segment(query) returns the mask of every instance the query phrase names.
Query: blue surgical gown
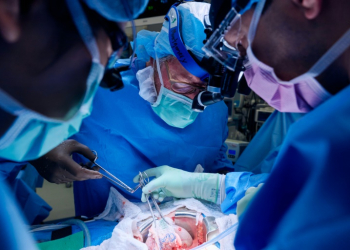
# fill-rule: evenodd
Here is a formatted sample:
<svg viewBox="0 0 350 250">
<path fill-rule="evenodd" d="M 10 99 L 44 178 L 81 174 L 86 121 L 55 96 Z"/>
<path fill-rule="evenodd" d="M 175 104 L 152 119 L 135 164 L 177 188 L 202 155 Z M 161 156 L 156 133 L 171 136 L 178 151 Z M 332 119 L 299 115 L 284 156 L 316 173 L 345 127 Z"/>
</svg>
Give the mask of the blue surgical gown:
<svg viewBox="0 0 350 250">
<path fill-rule="evenodd" d="M 281 146 L 285 138 L 290 127 L 293 123 L 301 118 L 305 114 L 299 113 L 282 113 L 276 110 L 270 116 L 263 125 L 240 157 L 237 161 L 235 165 L 235 171 L 244 172 L 252 172 L 256 174 L 263 173 L 270 173 L 275 160 L 277 156 Z"/>
<path fill-rule="evenodd" d="M 122 90 L 114 92 L 100 88 L 97 92 L 93 104 L 94 108 L 90 117 L 84 120 L 79 133 L 72 137 L 78 141 L 97 151 L 98 155 L 98 163 L 131 187 L 137 186 L 132 180 L 139 172 L 157 166 L 166 165 L 193 172 L 198 164 L 202 165 L 206 172 L 216 172 L 223 168 L 233 169 L 233 165 L 226 157 L 227 148 L 225 142 L 228 133 L 227 122 L 227 106 L 222 102 L 209 106 L 203 113 L 199 114 L 196 120 L 184 129 L 172 127 L 168 125 L 154 113 L 150 104 L 139 96 L 138 82 L 135 76 L 135 72 L 133 69 L 123 73 L 123 79 L 125 86 Z M 94 216 L 102 212 L 105 207 L 111 185 L 105 178 L 98 180 L 91 180 L 74 183 L 74 191 L 76 215 Z M 140 201 L 141 189 L 133 194 L 121 191 L 126 198 L 132 201 Z M 84 161 L 78 156 L 74 156 L 76 161 Z"/>
<path fill-rule="evenodd" d="M 50 212 L 52 209 L 36 192 L 36 187 L 42 187 L 43 178 L 40 176 L 35 168 L 29 164 L 25 162 L 26 163 L 11 162 L 0 158 L 0 180 L 6 181 L 9 185 L 14 194 L 19 205 L 25 217 L 28 224 L 37 224 L 41 223 L 44 219 L 48 217 Z M 25 167 L 25 169 L 21 168 Z"/>
<path fill-rule="evenodd" d="M 350 165 L 349 161 L 350 147 L 350 86 L 349 86 L 292 125 L 278 155 L 272 174 L 242 216 L 236 237 L 235 244 L 236 249 L 350 249 Z"/>
<path fill-rule="evenodd" d="M 269 176 L 281 146 L 291 125 L 303 116 L 303 114 L 293 113 L 283 113 L 275 111 L 267 120 L 260 129 L 243 153 L 234 166 L 237 172 L 227 173 L 225 181 L 225 189 L 226 197 L 221 206 L 222 212 L 226 214 L 236 213 L 237 202 L 244 197 L 246 190 L 250 187 L 255 187 L 259 184 L 265 182 Z"/>
<path fill-rule="evenodd" d="M 3 180 L 0 180 L 0 198 L 1 202 L 0 211 L 0 239 L 1 245 L 0 249 L 13 250 L 24 250 L 22 249 L 31 250 L 37 250 L 34 241 L 28 231 L 28 229 L 25 225 L 24 220 L 19 210 L 19 208 L 16 202 L 13 198 L 13 195 L 7 185 Z"/>
</svg>

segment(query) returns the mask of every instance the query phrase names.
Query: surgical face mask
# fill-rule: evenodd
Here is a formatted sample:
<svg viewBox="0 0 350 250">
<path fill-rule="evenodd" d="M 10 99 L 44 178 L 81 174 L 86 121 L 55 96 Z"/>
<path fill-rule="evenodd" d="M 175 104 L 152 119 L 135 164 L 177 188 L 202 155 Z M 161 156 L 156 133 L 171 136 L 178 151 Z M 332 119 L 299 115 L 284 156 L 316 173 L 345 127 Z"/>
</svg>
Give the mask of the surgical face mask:
<svg viewBox="0 0 350 250">
<path fill-rule="evenodd" d="M 164 86 L 162 75 L 160 68 L 160 64 L 156 53 L 156 63 L 160 81 L 161 83 L 161 87 L 156 102 L 152 106 L 155 113 L 164 121 L 169 125 L 175 127 L 180 128 L 184 128 L 194 122 L 198 115 L 198 113 L 192 110 L 192 101 L 191 99 L 167 89 Z"/>
<path fill-rule="evenodd" d="M 149 66 L 145 68 L 141 70 L 140 70 L 136 73 L 136 77 L 139 82 L 139 89 L 140 87 L 139 95 L 145 100 L 153 104 L 157 101 L 157 92 L 155 87 L 154 78 L 154 70 L 152 66 Z"/>
<path fill-rule="evenodd" d="M 16 100 L 0 89 L 0 107 L 11 114 L 18 117 L 8 131 L 4 134 L 0 140 L 0 157 L 14 161 L 26 161 L 35 159 L 43 155 L 55 147 L 60 143 L 78 131 L 83 119 L 90 114 L 93 99 L 104 72 L 104 66 L 100 64 L 98 48 L 91 29 L 80 5 L 79 1 L 74 1 L 66 0 L 71 13 L 75 13 L 72 16 L 78 30 L 84 42 L 92 56 L 92 65 L 86 82 L 87 89 L 81 106 L 72 108 L 71 117 L 66 120 L 53 119 L 40 114 L 25 107 Z"/>
<path fill-rule="evenodd" d="M 152 105 L 154 112 L 164 121 L 169 125 L 175 127 L 180 128 L 184 128 L 194 122 L 198 115 L 198 112 L 194 112 L 192 109 L 192 100 L 188 98 L 181 95 L 175 93 L 167 89 L 162 86 L 159 93 L 157 102 Z"/>
<path fill-rule="evenodd" d="M 345 33 L 342 38 L 337 41 L 318 61 L 309 71 L 300 76 L 289 81 L 283 81 L 278 78 L 272 68 L 257 59 L 252 50 L 251 45 L 255 35 L 258 24 L 265 2 L 265 0 L 261 0 L 257 6 L 252 19 L 248 35 L 249 45 L 247 49 L 247 56 L 249 61 L 246 65 L 245 77 L 250 88 L 266 101 L 269 105 L 282 112 L 298 112 L 303 113 L 308 112 L 332 96 L 321 86 L 321 84 L 314 78 L 321 73 L 350 46 L 350 29 Z"/>
<path fill-rule="evenodd" d="M 245 64 L 246 69 L 244 73 L 246 79 L 249 87 L 272 107 L 281 112 L 288 112 L 305 113 L 310 111 L 326 100 L 331 96 L 319 83 L 315 78 L 307 74 L 301 76 L 288 82 L 279 80 L 275 74 L 273 69 L 259 61 L 254 55 L 250 47 L 248 47 L 247 56 L 249 58 L 249 62 Z"/>
</svg>

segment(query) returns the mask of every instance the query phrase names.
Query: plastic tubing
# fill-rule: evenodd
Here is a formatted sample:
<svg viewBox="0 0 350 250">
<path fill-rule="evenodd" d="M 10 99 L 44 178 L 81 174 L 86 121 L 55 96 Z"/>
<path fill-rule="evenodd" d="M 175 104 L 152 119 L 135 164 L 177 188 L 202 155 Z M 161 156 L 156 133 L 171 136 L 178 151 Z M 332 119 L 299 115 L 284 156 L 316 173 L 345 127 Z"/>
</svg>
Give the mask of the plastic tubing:
<svg viewBox="0 0 350 250">
<path fill-rule="evenodd" d="M 83 221 L 76 219 L 70 219 L 66 221 L 64 221 L 61 223 L 60 224 L 76 225 L 77 226 L 83 231 L 84 235 L 84 247 L 92 246 L 91 245 L 91 238 L 89 230 Z"/>
</svg>

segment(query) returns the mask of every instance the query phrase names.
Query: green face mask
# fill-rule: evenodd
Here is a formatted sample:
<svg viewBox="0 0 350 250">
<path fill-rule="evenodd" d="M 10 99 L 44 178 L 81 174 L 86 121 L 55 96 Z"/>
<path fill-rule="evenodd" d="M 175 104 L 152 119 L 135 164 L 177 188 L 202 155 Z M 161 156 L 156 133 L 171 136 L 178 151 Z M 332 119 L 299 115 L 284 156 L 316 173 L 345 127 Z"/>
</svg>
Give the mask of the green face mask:
<svg viewBox="0 0 350 250">
<path fill-rule="evenodd" d="M 164 121 L 169 125 L 175 127 L 180 128 L 184 128 L 194 122 L 194 121 L 198 115 L 198 112 L 193 111 L 191 107 L 192 107 L 192 100 L 182 95 L 173 92 L 165 88 L 162 83 L 159 95 L 158 95 L 156 103 L 153 104 L 152 107 L 155 113 Z"/>
<path fill-rule="evenodd" d="M 152 106 L 155 113 L 164 121 L 169 125 L 175 127 L 180 128 L 184 128 L 194 122 L 199 113 L 192 110 L 192 103 L 193 101 L 189 98 L 174 92 L 165 88 L 160 68 L 159 60 L 156 53 L 156 63 L 160 81 L 161 85 L 160 91 L 156 101 Z"/>
</svg>

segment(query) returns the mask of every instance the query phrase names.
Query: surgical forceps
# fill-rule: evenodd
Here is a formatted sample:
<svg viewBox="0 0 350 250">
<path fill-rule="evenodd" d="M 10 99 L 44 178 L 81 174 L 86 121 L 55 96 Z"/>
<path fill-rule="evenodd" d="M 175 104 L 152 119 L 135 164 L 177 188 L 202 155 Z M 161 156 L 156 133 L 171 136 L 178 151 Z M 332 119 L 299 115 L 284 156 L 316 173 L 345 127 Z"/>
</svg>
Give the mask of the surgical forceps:
<svg viewBox="0 0 350 250">
<path fill-rule="evenodd" d="M 105 174 L 100 172 L 100 174 L 114 184 L 115 184 L 124 189 L 130 193 L 134 193 L 136 191 L 141 187 L 141 183 L 134 188 L 132 188 L 127 185 L 119 179 L 109 172 L 96 162 L 96 161 L 98 158 L 97 152 L 94 150 L 91 151 L 97 156 L 95 158 L 92 162 L 98 167 L 105 172 Z"/>
<path fill-rule="evenodd" d="M 127 185 L 119 179 L 109 172 L 96 162 L 98 158 L 97 152 L 94 149 L 92 152 L 96 155 L 95 159 L 92 162 L 98 167 L 105 172 L 105 174 L 100 172 L 103 177 L 104 177 L 114 184 L 115 184 L 122 188 L 131 193 L 133 193 L 139 189 L 139 188 L 143 188 L 148 182 L 149 184 L 149 179 L 148 175 L 144 172 L 139 172 L 139 184 L 134 188 L 132 188 Z M 158 212 L 161 218 L 169 225 L 169 224 L 164 218 L 158 205 L 156 201 L 153 197 L 148 194 L 147 193 L 146 198 L 147 202 L 149 206 L 151 214 L 153 219 L 154 225 L 156 225 L 155 222 L 156 221 L 152 207 L 150 202 L 149 201 L 149 197 L 151 197 L 152 201 Z"/>
<path fill-rule="evenodd" d="M 152 206 L 149 200 L 150 197 L 152 201 L 161 218 L 169 225 L 170 225 L 165 219 L 162 214 L 160 209 L 156 201 L 151 195 L 147 194 L 146 196 L 146 200 L 148 204 L 153 220 L 154 225 L 156 228 L 156 221 L 155 216 L 153 211 Z M 149 179 L 148 175 L 144 172 L 139 172 L 139 182 L 142 188 L 149 183 Z"/>
</svg>

